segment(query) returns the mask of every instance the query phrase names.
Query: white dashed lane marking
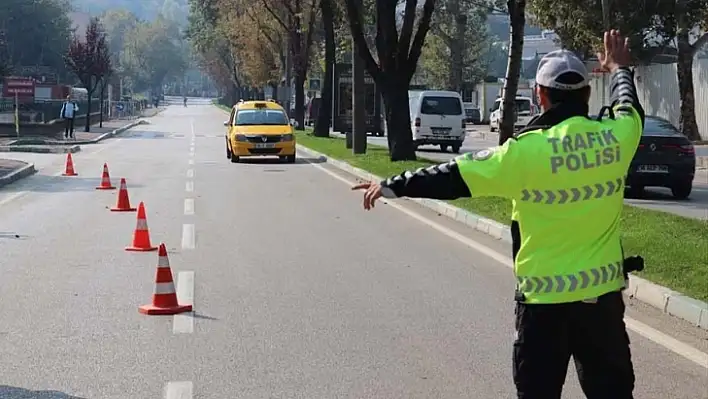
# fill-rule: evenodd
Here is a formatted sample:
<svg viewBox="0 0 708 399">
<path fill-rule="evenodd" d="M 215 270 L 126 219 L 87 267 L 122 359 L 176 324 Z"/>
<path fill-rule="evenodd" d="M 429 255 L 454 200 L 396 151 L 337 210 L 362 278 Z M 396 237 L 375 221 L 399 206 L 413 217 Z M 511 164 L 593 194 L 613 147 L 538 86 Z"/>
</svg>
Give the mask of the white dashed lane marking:
<svg viewBox="0 0 708 399">
<path fill-rule="evenodd" d="M 176 293 L 180 304 L 190 304 L 194 306 L 194 287 L 195 273 L 192 271 L 183 271 L 178 273 Z M 194 332 L 194 311 L 175 315 L 173 319 L 173 334 L 189 334 Z"/>
<path fill-rule="evenodd" d="M 193 192 L 194 190 L 194 182 L 192 181 L 187 181 L 185 187 L 185 191 L 188 192 Z"/>
<path fill-rule="evenodd" d="M 165 388 L 165 399 L 193 399 L 193 383 L 190 381 L 174 381 L 172 382 L 168 382 Z"/>
<path fill-rule="evenodd" d="M 193 178 L 194 176 L 194 170 L 192 169 L 188 169 L 186 174 L 187 178 Z"/>
<path fill-rule="evenodd" d="M 184 215 L 186 216 L 190 216 L 194 215 L 195 211 L 194 204 L 194 199 L 192 198 L 186 198 L 184 201 Z"/>
</svg>

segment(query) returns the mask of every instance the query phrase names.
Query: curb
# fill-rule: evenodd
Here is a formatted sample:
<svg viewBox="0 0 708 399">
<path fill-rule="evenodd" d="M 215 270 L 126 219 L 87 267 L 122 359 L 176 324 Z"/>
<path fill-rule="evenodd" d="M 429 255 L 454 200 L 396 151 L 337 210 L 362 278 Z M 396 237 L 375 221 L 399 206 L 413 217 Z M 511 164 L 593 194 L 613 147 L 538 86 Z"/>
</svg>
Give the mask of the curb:
<svg viewBox="0 0 708 399">
<path fill-rule="evenodd" d="M 7 145 L 5 146 L 0 146 L 0 152 L 18 152 L 29 153 L 52 154 L 56 154 L 75 153 L 80 151 L 81 147 L 78 145 L 65 146 L 37 145 Z"/>
<path fill-rule="evenodd" d="M 704 330 L 708 330 L 708 303 L 699 301 L 637 276 L 629 275 L 629 287 L 623 292 L 627 296 L 657 308 L 666 313 L 684 320 Z M 511 237 L 510 228 L 505 225 L 438 200 L 405 198 L 404 200 L 415 202 L 436 212 L 475 229 L 492 237 L 511 244 Z M 304 146 L 297 144 L 297 149 L 314 155 L 325 161 L 329 164 L 362 179 L 373 181 L 380 181 L 384 179 L 345 162 L 335 159 Z"/>
<path fill-rule="evenodd" d="M 132 122 L 124 126 L 115 129 L 115 130 L 102 134 L 95 139 L 87 140 L 62 141 L 54 140 L 37 139 L 35 140 L 21 138 L 13 141 L 4 146 L 0 146 L 0 148 L 11 147 L 44 145 L 47 146 L 62 146 L 71 145 L 69 146 L 81 145 L 94 144 L 117 135 L 136 126 L 150 123 L 141 119 Z M 14 144 L 19 141 L 21 143 L 24 139 L 26 144 Z"/>
<path fill-rule="evenodd" d="M 14 171 L 7 175 L 0 177 L 0 187 L 2 187 L 12 183 L 23 178 L 27 177 L 36 173 L 35 164 L 30 163 Z"/>
<path fill-rule="evenodd" d="M 118 128 L 110 132 L 105 133 L 94 139 L 81 142 L 74 142 L 77 144 L 94 144 L 106 139 L 113 137 L 122 133 L 136 126 L 144 124 L 148 124 L 148 122 L 142 119 L 140 119 Z"/>
</svg>

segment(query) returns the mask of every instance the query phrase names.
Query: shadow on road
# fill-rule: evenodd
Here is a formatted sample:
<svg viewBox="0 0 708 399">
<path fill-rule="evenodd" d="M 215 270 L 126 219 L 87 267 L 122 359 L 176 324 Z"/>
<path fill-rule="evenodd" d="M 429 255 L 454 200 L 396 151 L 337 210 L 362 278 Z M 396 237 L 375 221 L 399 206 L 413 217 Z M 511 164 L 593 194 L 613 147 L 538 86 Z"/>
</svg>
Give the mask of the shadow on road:
<svg viewBox="0 0 708 399">
<path fill-rule="evenodd" d="M 24 180 L 18 184 L 13 184 L 2 187 L 0 191 L 9 193 L 26 191 L 47 193 L 62 192 L 93 191 L 99 191 L 94 188 L 99 186 L 101 181 L 100 173 L 95 177 L 81 177 L 81 170 L 79 176 L 56 176 L 36 174 Z M 117 190 L 106 190 L 106 192 L 112 193 L 117 192 L 120 181 L 120 177 L 112 176 L 110 181 Z M 130 180 L 127 180 L 128 191 L 134 188 L 142 188 L 141 184 L 131 184 Z"/>
<path fill-rule="evenodd" d="M 273 158 L 267 157 L 269 158 L 252 157 L 254 158 L 243 157 L 245 158 L 240 158 L 239 163 L 243 164 L 266 165 L 292 165 L 294 164 L 289 164 L 274 157 Z M 317 164 L 326 162 L 326 158 L 297 157 L 296 160 L 295 165 L 302 164 Z"/>
<path fill-rule="evenodd" d="M 0 385 L 0 398 L 6 399 L 86 399 L 75 396 L 73 396 L 57 391 L 32 391 L 27 389 L 2 385 Z"/>
<path fill-rule="evenodd" d="M 628 199 L 656 201 L 686 202 L 690 202 L 691 198 L 684 199 L 680 199 L 674 198 L 672 194 L 669 191 L 665 192 L 657 191 L 661 188 L 650 188 L 643 190 L 640 192 L 634 192 L 629 188 L 625 188 L 625 198 Z"/>
</svg>

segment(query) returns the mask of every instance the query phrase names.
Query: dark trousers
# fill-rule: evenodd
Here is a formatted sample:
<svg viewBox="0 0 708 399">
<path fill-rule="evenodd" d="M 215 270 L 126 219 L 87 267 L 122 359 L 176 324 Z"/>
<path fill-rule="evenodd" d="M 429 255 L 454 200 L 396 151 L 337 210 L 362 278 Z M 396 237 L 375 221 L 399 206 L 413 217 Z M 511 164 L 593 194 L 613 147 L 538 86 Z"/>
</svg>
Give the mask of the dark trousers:
<svg viewBox="0 0 708 399">
<path fill-rule="evenodd" d="M 516 303 L 516 324 L 517 338 L 514 344 L 513 359 L 514 365 L 513 376 L 519 399 L 560 399 L 563 385 L 565 381 L 570 357 L 574 359 L 582 389 L 588 399 L 632 399 L 635 379 L 631 358 L 628 337 L 623 319 L 625 307 L 621 292 L 612 292 L 599 297 L 596 303 L 579 302 L 564 304 L 536 305 Z"/>
<path fill-rule="evenodd" d="M 74 137 L 74 118 L 65 118 L 65 138 Z"/>
</svg>

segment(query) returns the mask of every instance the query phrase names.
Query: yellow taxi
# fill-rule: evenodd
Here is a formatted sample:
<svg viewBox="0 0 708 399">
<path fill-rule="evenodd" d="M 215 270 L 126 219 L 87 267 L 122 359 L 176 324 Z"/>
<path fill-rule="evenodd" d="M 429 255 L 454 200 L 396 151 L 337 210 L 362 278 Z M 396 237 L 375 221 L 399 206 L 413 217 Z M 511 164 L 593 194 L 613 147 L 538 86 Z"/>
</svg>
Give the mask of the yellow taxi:
<svg viewBox="0 0 708 399">
<path fill-rule="evenodd" d="M 294 163 L 296 159 L 296 145 L 292 127 L 285 111 L 280 105 L 270 99 L 265 101 L 250 101 L 240 102 L 233 106 L 229 119 L 223 125 L 227 127 L 226 138 L 226 156 L 234 163 L 238 163 L 241 157 L 248 156 L 276 156 L 290 163 Z"/>
</svg>

